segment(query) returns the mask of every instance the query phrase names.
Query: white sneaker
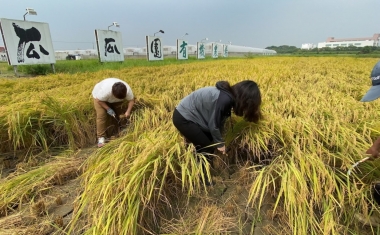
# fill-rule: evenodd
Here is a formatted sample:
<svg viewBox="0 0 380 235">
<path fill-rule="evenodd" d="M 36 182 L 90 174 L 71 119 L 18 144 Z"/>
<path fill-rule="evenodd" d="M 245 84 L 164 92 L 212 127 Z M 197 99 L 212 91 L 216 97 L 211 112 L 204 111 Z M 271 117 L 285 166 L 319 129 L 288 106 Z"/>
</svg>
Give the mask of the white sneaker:
<svg viewBox="0 0 380 235">
<path fill-rule="evenodd" d="M 105 138 L 104 137 L 100 137 L 99 139 L 98 137 L 98 146 L 99 148 L 104 146 L 105 144 Z"/>
</svg>

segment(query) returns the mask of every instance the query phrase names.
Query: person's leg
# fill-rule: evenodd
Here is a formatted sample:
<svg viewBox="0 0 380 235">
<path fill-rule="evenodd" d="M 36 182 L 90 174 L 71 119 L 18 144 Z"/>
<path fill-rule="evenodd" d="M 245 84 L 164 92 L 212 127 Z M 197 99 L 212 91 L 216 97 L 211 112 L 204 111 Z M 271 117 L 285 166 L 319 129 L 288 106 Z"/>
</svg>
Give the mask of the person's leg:
<svg viewBox="0 0 380 235">
<path fill-rule="evenodd" d="M 107 113 L 105 109 L 98 104 L 94 98 L 94 106 L 96 113 L 96 129 L 98 141 L 98 146 L 101 147 L 104 143 L 106 135 L 107 125 Z M 100 142 L 99 141 L 100 138 L 103 138 Z"/>
<path fill-rule="evenodd" d="M 373 197 L 377 204 L 378 205 L 380 205 L 380 182 L 375 182 L 377 183 L 374 183 L 373 187 L 373 191 L 372 193 Z"/>
<path fill-rule="evenodd" d="M 108 115 L 105 109 L 102 107 L 94 100 L 94 105 L 96 113 L 96 121 L 97 137 L 106 137 L 106 135 L 105 133 L 107 129 L 107 115 Z"/>
<path fill-rule="evenodd" d="M 211 156 L 214 152 L 214 147 L 210 147 L 212 144 L 212 137 L 206 133 L 202 131 L 200 127 L 196 124 L 192 122 L 187 120 L 176 110 L 175 110 L 173 114 L 173 123 L 179 131 L 185 138 L 188 141 L 192 143 L 196 147 L 197 153 L 202 153 L 206 158 L 212 168 L 212 161 Z M 204 166 L 203 168 L 203 174 L 206 178 L 205 182 L 207 186 L 213 185 L 212 180 L 207 178 L 207 176 Z"/>
<path fill-rule="evenodd" d="M 213 154 L 214 152 L 214 148 L 211 134 L 208 133 L 203 131 L 200 127 L 200 126 L 192 122 L 187 120 L 176 110 L 175 110 L 173 114 L 173 123 L 182 135 L 195 146 L 198 153 Z"/>
<path fill-rule="evenodd" d="M 120 128 L 121 126 L 125 126 L 126 119 L 120 119 L 120 115 L 122 115 L 125 113 L 126 109 L 126 105 L 122 102 L 115 102 L 117 103 L 112 103 L 108 104 L 115 112 L 116 113 L 116 117 L 114 118 L 112 118 L 112 123 L 110 127 L 110 130 L 111 136 L 115 136 L 119 134 Z"/>
</svg>

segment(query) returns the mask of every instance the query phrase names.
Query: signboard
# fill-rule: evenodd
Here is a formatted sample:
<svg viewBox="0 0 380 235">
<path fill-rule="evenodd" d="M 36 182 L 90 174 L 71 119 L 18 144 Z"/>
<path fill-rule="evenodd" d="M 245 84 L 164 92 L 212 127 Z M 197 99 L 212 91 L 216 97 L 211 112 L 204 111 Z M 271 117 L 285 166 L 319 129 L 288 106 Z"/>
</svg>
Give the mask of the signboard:
<svg viewBox="0 0 380 235">
<path fill-rule="evenodd" d="M 163 55 L 163 45 L 160 37 L 152 36 L 146 36 L 147 56 L 148 61 L 152 61 L 163 60 L 164 56 Z"/>
<path fill-rule="evenodd" d="M 97 47 L 99 59 L 100 62 L 120 62 L 124 61 L 124 56 L 123 45 L 122 36 L 121 32 L 117 31 L 107 30 L 102 30 L 96 29 L 95 32 Z"/>
<path fill-rule="evenodd" d="M 7 54 L 9 65 L 19 65 L 42 64 L 52 64 L 56 63 L 54 50 L 50 33 L 49 25 L 47 23 L 27 21 L 0 18 L 0 27 Z"/>
<path fill-rule="evenodd" d="M 218 44 L 216 43 L 212 43 L 212 58 L 218 58 Z"/>
<path fill-rule="evenodd" d="M 197 42 L 197 59 L 205 59 L 206 55 L 205 44 L 201 42 Z"/>
<path fill-rule="evenodd" d="M 223 57 L 228 57 L 228 45 L 225 45 L 224 43 L 223 48 Z"/>
<path fill-rule="evenodd" d="M 188 59 L 188 42 L 184 40 L 178 39 L 177 42 L 177 59 L 180 60 L 184 60 Z"/>
</svg>

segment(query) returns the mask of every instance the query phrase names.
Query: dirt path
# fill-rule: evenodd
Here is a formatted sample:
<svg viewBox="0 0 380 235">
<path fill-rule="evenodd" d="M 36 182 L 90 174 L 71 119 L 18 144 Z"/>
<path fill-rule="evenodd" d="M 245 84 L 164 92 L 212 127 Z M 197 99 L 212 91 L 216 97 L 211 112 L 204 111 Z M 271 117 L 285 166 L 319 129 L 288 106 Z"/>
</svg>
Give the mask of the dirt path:
<svg viewBox="0 0 380 235">
<path fill-rule="evenodd" d="M 33 202 L 26 203 L 16 211 L 12 212 L 5 217 L 0 218 L 0 234 L 8 235 L 32 235 L 63 234 L 62 230 L 66 227 L 71 220 L 75 205 L 75 201 L 82 191 L 80 180 L 78 173 L 84 160 L 96 150 L 96 148 L 89 148 L 78 151 L 73 157 L 77 159 L 77 166 L 58 169 L 54 176 L 58 176 L 53 185 L 41 195 L 37 196 Z M 6 169 L 2 175 L 12 173 L 16 169 Z"/>
<path fill-rule="evenodd" d="M 80 165 L 98 148 L 89 148 L 78 151 L 73 157 L 78 158 L 78 166 L 73 168 L 59 169 L 60 180 L 43 195 L 39 196 L 34 202 L 26 203 L 18 210 L 0 219 L 0 234 L 8 235 L 28 235 L 26 234 L 40 235 L 55 234 L 53 235 L 64 234 L 65 229 L 71 220 L 75 206 L 75 201 L 83 190 L 81 184 L 79 175 L 75 175 L 73 172 L 79 171 Z M 186 205 L 191 208 L 182 208 L 186 211 L 201 209 L 207 207 L 212 211 L 212 208 L 217 208 L 213 211 L 220 212 L 220 220 L 222 223 L 224 219 L 229 222 L 228 228 L 229 234 L 253 234 L 257 235 L 268 234 L 268 227 L 273 226 L 273 221 L 269 213 L 271 211 L 274 201 L 269 198 L 264 202 L 260 215 L 256 214 L 258 209 L 255 205 L 247 205 L 249 195 L 250 183 L 252 179 L 245 167 L 233 165 L 227 167 L 224 163 L 217 165 L 213 171 L 213 178 L 216 184 L 208 189 L 206 195 L 195 195 L 193 199 L 193 203 Z M 180 216 L 187 217 L 186 213 Z M 178 211 L 178 213 L 183 213 L 183 211 Z"/>
</svg>

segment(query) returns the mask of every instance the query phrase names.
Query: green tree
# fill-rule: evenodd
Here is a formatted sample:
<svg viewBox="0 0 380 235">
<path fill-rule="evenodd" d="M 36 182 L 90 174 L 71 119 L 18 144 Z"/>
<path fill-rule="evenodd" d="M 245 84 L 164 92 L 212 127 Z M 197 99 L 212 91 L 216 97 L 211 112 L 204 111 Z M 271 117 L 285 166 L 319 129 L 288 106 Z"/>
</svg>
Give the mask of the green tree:
<svg viewBox="0 0 380 235">
<path fill-rule="evenodd" d="M 280 45 L 282 46 L 274 46 L 266 47 L 265 49 L 275 50 L 278 54 L 285 54 L 294 53 L 298 51 L 300 49 L 294 46 L 284 45 Z"/>
<path fill-rule="evenodd" d="M 372 52 L 372 47 L 368 46 L 364 46 L 366 47 L 363 47 L 361 51 L 363 54 L 367 54 Z"/>
</svg>

